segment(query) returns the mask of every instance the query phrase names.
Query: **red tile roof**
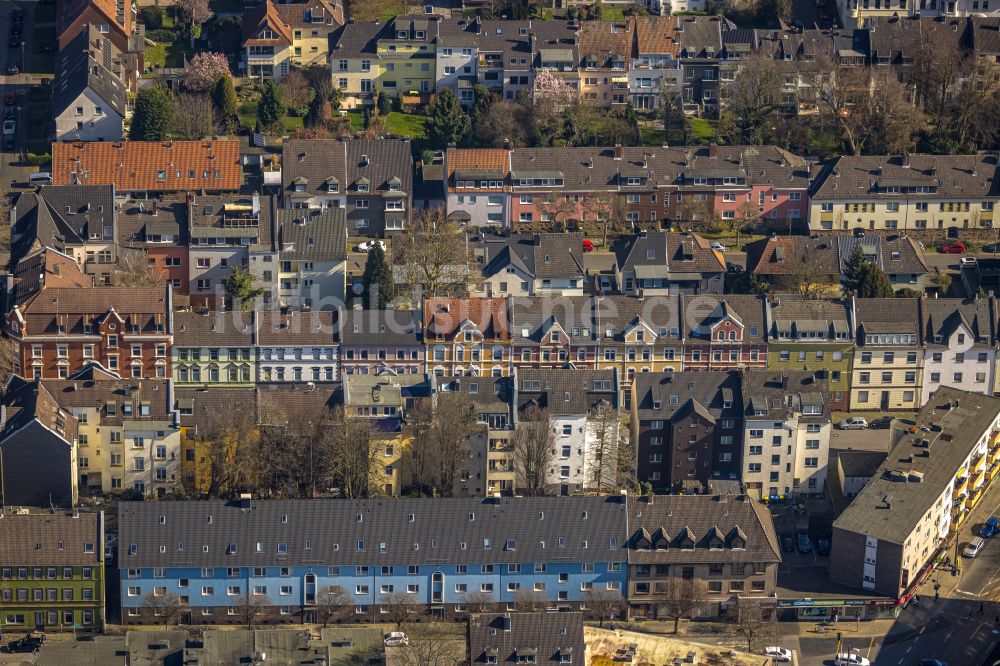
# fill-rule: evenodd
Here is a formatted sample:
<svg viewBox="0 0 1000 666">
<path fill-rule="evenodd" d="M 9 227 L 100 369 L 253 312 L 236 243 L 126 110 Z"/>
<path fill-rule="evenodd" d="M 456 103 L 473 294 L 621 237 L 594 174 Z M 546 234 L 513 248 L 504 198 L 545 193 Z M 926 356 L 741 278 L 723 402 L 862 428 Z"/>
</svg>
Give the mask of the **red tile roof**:
<svg viewBox="0 0 1000 666">
<path fill-rule="evenodd" d="M 258 46 L 263 45 L 267 46 L 288 45 L 292 44 L 292 34 L 290 25 L 271 1 L 267 1 L 245 12 L 243 20 L 243 32 L 244 46 L 249 45 Z M 263 29 L 270 29 L 275 35 L 275 39 L 264 39 L 260 37 Z"/>
<path fill-rule="evenodd" d="M 503 191 L 510 191 L 508 180 L 510 172 L 510 160 L 509 151 L 505 149 L 465 149 L 449 148 L 446 155 L 447 175 L 447 184 L 449 191 L 456 191 L 454 184 L 454 175 L 456 171 L 473 174 L 477 172 L 490 171 L 502 173 Z M 472 190 L 480 188 L 463 188 L 463 192 Z M 474 182 L 479 182 L 478 177 Z"/>
<path fill-rule="evenodd" d="M 466 299 L 439 297 L 425 300 L 424 307 L 424 319 L 428 336 L 442 336 L 447 338 L 455 335 L 463 323 L 468 320 L 475 324 L 486 339 L 509 339 L 507 308 L 506 298 L 478 298 Z"/>
<path fill-rule="evenodd" d="M 111 184 L 121 191 L 135 191 L 238 190 L 242 183 L 239 142 L 234 140 L 211 141 L 117 142 L 53 142 L 52 147 L 52 176 L 54 185 L 84 184 L 89 185 Z"/>
</svg>

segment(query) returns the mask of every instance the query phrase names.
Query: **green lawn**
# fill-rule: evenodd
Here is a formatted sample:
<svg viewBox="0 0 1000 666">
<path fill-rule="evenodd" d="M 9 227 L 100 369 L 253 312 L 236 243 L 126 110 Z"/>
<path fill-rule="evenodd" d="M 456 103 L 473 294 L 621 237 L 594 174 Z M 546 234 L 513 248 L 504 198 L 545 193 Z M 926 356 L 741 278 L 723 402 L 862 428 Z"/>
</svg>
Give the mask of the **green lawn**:
<svg viewBox="0 0 1000 666">
<path fill-rule="evenodd" d="M 692 137 L 695 141 L 702 142 L 709 142 L 715 139 L 715 126 L 711 121 L 701 118 L 691 118 L 692 133 Z"/>
<path fill-rule="evenodd" d="M 387 126 L 390 133 L 408 137 L 412 139 L 424 137 L 427 118 L 423 115 L 392 112 L 387 117 Z M 360 131 L 364 130 L 363 117 L 363 112 L 359 109 L 347 112 L 353 130 Z"/>
<path fill-rule="evenodd" d="M 56 7 L 54 2 L 50 4 L 34 4 L 34 20 L 35 24 L 48 23 L 54 23 L 56 19 Z"/>
<path fill-rule="evenodd" d="M 642 144 L 648 146 L 662 146 L 665 142 L 665 132 L 661 129 L 647 125 L 641 125 L 640 129 Z"/>
<path fill-rule="evenodd" d="M 184 66 L 184 59 L 185 55 L 190 55 L 190 49 L 187 40 L 178 40 L 177 42 L 167 43 L 161 43 L 151 46 L 147 45 L 145 49 L 145 60 L 147 68 L 151 69 L 155 66 L 173 68 L 179 68 Z"/>
<path fill-rule="evenodd" d="M 604 21 L 621 21 L 625 19 L 624 13 L 622 8 L 604 6 L 601 16 Z"/>
</svg>

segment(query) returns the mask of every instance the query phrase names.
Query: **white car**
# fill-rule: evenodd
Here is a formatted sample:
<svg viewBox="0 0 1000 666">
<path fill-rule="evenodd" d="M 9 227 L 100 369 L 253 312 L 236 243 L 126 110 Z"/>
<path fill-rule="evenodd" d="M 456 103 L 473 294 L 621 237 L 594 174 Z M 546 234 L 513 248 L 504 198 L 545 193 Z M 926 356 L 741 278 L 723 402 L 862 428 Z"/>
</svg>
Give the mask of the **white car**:
<svg viewBox="0 0 1000 666">
<path fill-rule="evenodd" d="M 384 645 L 388 647 L 404 646 L 408 646 L 408 638 L 404 632 L 389 632 L 384 638 Z"/>
<path fill-rule="evenodd" d="M 792 658 L 792 654 L 790 650 L 785 648 L 774 646 L 776 647 L 765 647 L 764 654 L 770 658 L 772 662 L 791 662 Z"/>
<path fill-rule="evenodd" d="M 965 548 L 963 551 L 963 556 L 967 558 L 975 558 L 982 550 L 986 542 L 982 537 L 975 537 Z"/>
<path fill-rule="evenodd" d="M 722 243 L 718 242 L 714 242 L 710 244 L 711 249 L 723 252 L 727 249 L 725 247 Z"/>
<path fill-rule="evenodd" d="M 13 135 L 15 132 L 16 124 L 15 120 L 11 119 L 3 120 L 3 135 Z"/>
<path fill-rule="evenodd" d="M 965 256 L 960 259 L 960 266 L 973 266 L 977 264 L 976 258 L 971 256 Z"/>
<path fill-rule="evenodd" d="M 386 249 L 386 245 L 384 241 L 378 240 L 376 241 L 366 241 L 362 243 L 357 246 L 357 250 L 360 252 L 367 253 L 375 246 L 376 242 L 381 248 L 384 252 Z"/>
<path fill-rule="evenodd" d="M 835 666 L 871 666 L 870 661 L 866 658 L 852 652 L 853 653 L 841 653 L 837 655 L 834 662 Z"/>
<path fill-rule="evenodd" d="M 866 419 L 862 417 L 851 417 L 838 423 L 837 427 L 842 430 L 857 429 L 868 429 L 868 423 Z"/>
</svg>

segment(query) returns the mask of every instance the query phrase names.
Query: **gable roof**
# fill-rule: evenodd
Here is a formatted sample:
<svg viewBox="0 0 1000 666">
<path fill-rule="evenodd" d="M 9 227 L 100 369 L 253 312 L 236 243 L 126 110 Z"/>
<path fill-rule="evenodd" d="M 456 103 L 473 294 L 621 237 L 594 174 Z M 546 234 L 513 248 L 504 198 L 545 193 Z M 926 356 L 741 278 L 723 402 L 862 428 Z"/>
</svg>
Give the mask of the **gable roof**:
<svg viewBox="0 0 1000 666">
<path fill-rule="evenodd" d="M 470 615 L 468 623 L 469 656 L 471 664 L 487 663 L 491 656 L 495 664 L 517 663 L 519 657 L 533 656 L 532 663 L 542 664 L 583 663 L 586 649 L 583 628 L 583 615 L 579 612 L 508 612 L 475 614 Z"/>
<path fill-rule="evenodd" d="M 336 178 L 337 192 L 357 194 L 357 184 L 366 178 L 372 195 L 395 196 L 405 196 L 412 193 L 413 177 L 413 166 L 409 140 L 385 138 L 372 140 L 358 139 L 303 140 L 291 139 L 284 142 L 282 150 L 282 186 L 284 191 L 292 196 L 302 196 L 293 191 L 295 182 L 304 183 L 306 196 L 328 194 L 327 179 Z M 389 179 L 398 179 L 398 190 L 389 191 Z"/>
<path fill-rule="evenodd" d="M 672 16 L 638 16 L 633 18 L 635 29 L 635 49 L 637 55 L 658 54 L 670 54 L 676 58 L 679 54 L 680 48 L 677 38 L 676 30 L 679 18 Z"/>
<path fill-rule="evenodd" d="M 745 418 L 772 419 L 784 420 L 796 413 L 801 421 L 829 421 L 830 413 L 827 408 L 828 396 L 828 384 L 826 379 L 815 376 L 811 372 L 788 370 L 775 371 L 771 370 L 749 369 L 742 374 L 742 386 Z M 821 414 L 803 414 L 803 406 L 821 407 Z"/>
<path fill-rule="evenodd" d="M 345 346 L 377 346 L 382 345 L 419 347 L 422 355 L 423 345 L 421 341 L 421 310 L 355 310 L 351 309 L 340 313 L 339 333 L 341 344 Z"/>
<path fill-rule="evenodd" d="M 764 307 L 767 301 L 762 297 L 747 295 L 728 295 L 722 296 L 700 295 L 682 295 L 682 315 L 686 323 L 690 325 L 687 330 L 681 330 L 684 338 L 707 339 L 709 335 L 709 329 L 719 322 L 727 318 L 736 322 L 743 330 L 743 343 L 763 342 L 766 336 Z"/>
<path fill-rule="evenodd" d="M 316 262 L 344 261 L 347 257 L 347 237 L 346 208 L 327 207 L 323 209 L 289 209 L 277 208 L 274 212 L 278 236 L 278 246 L 282 259 Z"/>
<path fill-rule="evenodd" d="M 630 24 L 625 22 L 601 20 L 602 21 L 581 21 L 579 32 L 579 50 L 581 66 L 591 58 L 595 61 L 597 68 L 611 68 L 613 62 L 618 62 L 624 67 L 625 62 L 631 54 L 631 31 Z"/>
<path fill-rule="evenodd" d="M 686 232 L 657 232 L 642 232 L 619 239 L 612 247 L 619 272 L 635 272 L 641 267 L 663 271 L 662 277 L 669 279 L 671 273 L 717 273 L 726 271 L 725 262 L 721 254 L 710 247 L 710 242 L 697 234 Z"/>
<path fill-rule="evenodd" d="M 94 278 L 82 272 L 74 259 L 51 248 L 44 247 L 19 261 L 12 270 L 13 283 L 13 292 L 7 299 L 8 306 L 20 305 L 47 286 L 51 288 L 78 288 L 85 289 L 94 287 Z"/>
<path fill-rule="evenodd" d="M 243 40 L 244 46 L 287 46 L 292 44 L 292 34 L 291 27 L 277 7 L 271 0 L 266 0 L 250 9 L 245 11 L 243 19 Z M 262 35 L 264 30 L 270 30 L 274 38 L 264 38 Z"/>
<path fill-rule="evenodd" d="M 54 117 L 61 115 L 89 88 L 105 105 L 105 109 L 112 110 L 124 119 L 126 112 L 126 87 L 114 72 L 115 49 L 110 41 L 95 30 L 83 30 L 57 56 L 52 92 L 52 109 Z M 95 32 L 96 40 L 91 44 L 91 32 Z"/>
<path fill-rule="evenodd" d="M 927 199 L 957 199 L 1000 196 L 1000 180 L 997 176 L 997 158 L 991 154 L 963 155 L 938 155 L 915 154 L 904 156 L 842 156 L 827 164 L 813 182 L 812 199 L 853 201 L 871 199 L 890 200 L 899 198 L 901 194 L 886 192 L 889 187 L 910 188 L 928 188 L 919 197 Z M 852 214 L 844 212 L 844 220 L 849 220 Z"/>
<path fill-rule="evenodd" d="M 311 0 L 307 2 L 283 3 L 276 5 L 278 11 L 286 23 L 294 29 L 310 30 L 319 30 L 321 35 L 327 35 L 344 23 L 344 8 L 342 2 L 327 0 Z"/>
<path fill-rule="evenodd" d="M 737 418 L 742 409 L 742 394 L 740 374 L 735 371 L 687 371 L 677 372 L 638 373 L 633 379 L 634 408 L 641 419 L 659 419 L 668 420 L 685 416 L 693 406 L 688 402 L 696 402 L 702 413 L 707 413 L 712 421 L 721 418 Z"/>
<path fill-rule="evenodd" d="M 532 405 L 545 410 L 549 416 L 566 416 L 587 415 L 603 401 L 616 410 L 619 406 L 618 401 L 619 391 L 617 373 L 612 369 L 601 370 L 570 368 L 521 368 L 517 374 L 517 410 L 523 411 Z"/>
<path fill-rule="evenodd" d="M 479 189 L 478 184 L 483 180 L 502 181 L 502 188 L 489 188 L 495 191 L 510 191 L 510 151 L 503 149 L 470 149 L 448 148 L 446 155 L 446 164 L 447 168 L 446 183 L 448 191 L 458 191 L 455 186 L 456 181 L 474 182 L 475 188 L 462 187 L 462 193 L 471 189 Z"/>
<path fill-rule="evenodd" d="M 315 310 L 306 312 L 298 311 L 285 312 L 277 311 L 256 312 L 257 326 L 257 345 L 285 346 L 332 345 L 336 342 L 336 312 Z"/>
<path fill-rule="evenodd" d="M 160 142 L 133 141 L 119 142 L 56 142 L 52 144 L 52 176 L 54 185 L 88 184 L 113 185 L 120 191 L 138 191 L 237 190 L 241 187 L 243 178 L 239 144 L 237 140 L 171 141 Z"/>
<path fill-rule="evenodd" d="M 103 534 L 103 514 L 87 512 L 64 513 L 54 512 L 19 514 L 15 511 L 0 512 L 0 560 L 6 565 L 86 565 L 93 566 L 102 564 Z M 85 548 L 89 543 L 90 551 Z"/>
<path fill-rule="evenodd" d="M 506 298 L 472 298 L 466 299 L 442 297 L 435 297 L 424 300 L 424 322 L 429 343 L 438 337 L 453 338 L 467 322 L 471 322 L 486 340 L 509 339 L 507 303 Z"/>
<path fill-rule="evenodd" d="M 251 317 L 253 313 L 245 313 L 239 310 L 229 311 L 211 311 L 206 309 L 200 312 L 191 311 L 174 313 L 174 347 L 248 347 L 253 345 L 254 322 Z"/>
<path fill-rule="evenodd" d="M 966 300 L 955 298 L 921 299 L 919 304 L 922 317 L 923 339 L 928 346 L 947 346 L 949 337 L 961 327 L 966 328 L 973 337 L 971 342 L 980 347 L 993 345 L 996 334 L 991 317 L 990 301 L 983 299 Z"/>
<path fill-rule="evenodd" d="M 582 233 L 543 233 L 541 234 L 513 234 L 508 238 L 483 243 L 485 265 L 483 272 L 486 277 L 493 276 L 512 264 L 535 279 L 558 278 L 583 278 L 585 274 L 582 255 Z"/>
<path fill-rule="evenodd" d="M 94 10 L 107 19 L 109 25 L 129 36 L 133 30 L 133 18 L 129 7 L 114 0 L 58 0 L 57 4 L 56 21 L 57 36 L 61 37 L 87 10 Z"/>
<path fill-rule="evenodd" d="M 29 381 L 13 375 L 1 400 L 4 408 L 6 420 L 0 423 L 0 443 L 35 419 L 47 429 L 62 439 L 70 446 L 75 441 L 78 431 L 78 421 L 73 415 L 63 410 L 55 399 L 38 380 Z"/>
<path fill-rule="evenodd" d="M 895 334 L 911 334 L 917 336 L 917 344 L 921 343 L 920 337 L 921 327 L 918 298 L 855 298 L 856 326 L 866 334 L 880 333 Z M 859 343 L 864 342 L 864 338 L 859 337 Z"/>
</svg>

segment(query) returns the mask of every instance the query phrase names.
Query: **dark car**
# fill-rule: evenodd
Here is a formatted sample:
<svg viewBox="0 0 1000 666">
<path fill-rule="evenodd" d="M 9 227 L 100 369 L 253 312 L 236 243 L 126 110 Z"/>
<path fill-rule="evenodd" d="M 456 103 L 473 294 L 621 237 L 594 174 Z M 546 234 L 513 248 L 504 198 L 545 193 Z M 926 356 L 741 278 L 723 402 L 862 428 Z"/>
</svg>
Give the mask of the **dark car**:
<svg viewBox="0 0 1000 666">
<path fill-rule="evenodd" d="M 19 73 L 19 69 L 16 63 L 12 62 L 9 62 L 7 68 L 7 75 L 16 75 Z"/>
<path fill-rule="evenodd" d="M 15 36 L 10 36 L 8 42 L 9 48 L 14 49 L 18 48 L 20 45 L 20 39 Z"/>
<path fill-rule="evenodd" d="M 10 30 L 10 34 L 16 37 L 20 37 L 21 35 L 21 27 L 18 25 L 12 25 Z"/>
<path fill-rule="evenodd" d="M 5 150 L 9 151 L 13 151 L 15 146 L 15 142 L 14 135 L 9 134 L 4 136 L 4 141 L 3 145 Z"/>
<path fill-rule="evenodd" d="M 887 416 L 876 419 L 869 423 L 869 429 L 888 429 L 890 426 L 892 421 L 892 417 Z"/>
<path fill-rule="evenodd" d="M 812 553 L 812 547 L 811 540 L 808 534 L 804 532 L 800 532 L 797 537 L 796 546 L 799 553 L 804 554 Z"/>
<path fill-rule="evenodd" d="M 933 659 L 921 659 L 918 666 L 947 666 L 946 663 L 939 660 Z"/>
<path fill-rule="evenodd" d="M 829 555 L 830 549 L 830 543 L 829 539 L 820 537 L 822 538 L 817 539 L 817 550 L 818 554 L 824 556 Z"/>
<path fill-rule="evenodd" d="M 745 272 L 745 268 L 741 265 L 730 262 L 726 262 L 726 268 L 727 272 L 733 274 L 737 274 Z"/>
<path fill-rule="evenodd" d="M 853 229 L 853 233 L 854 237 L 861 238 L 865 236 L 865 231 L 862 227 L 857 227 Z"/>
<path fill-rule="evenodd" d="M 23 20 L 23 11 L 19 10 L 15 10 L 11 15 L 11 18 L 14 23 L 21 23 Z"/>
<path fill-rule="evenodd" d="M 781 536 L 782 550 L 786 552 L 794 552 L 795 548 L 795 543 L 792 537 L 788 534 Z"/>
<path fill-rule="evenodd" d="M 981 246 L 981 251 L 985 253 L 995 253 L 1000 252 L 1000 243 L 992 243 Z"/>
<path fill-rule="evenodd" d="M 44 636 L 27 636 L 22 638 L 12 641 L 5 647 L 4 651 L 10 653 L 34 653 L 41 647 L 44 641 Z"/>
</svg>

